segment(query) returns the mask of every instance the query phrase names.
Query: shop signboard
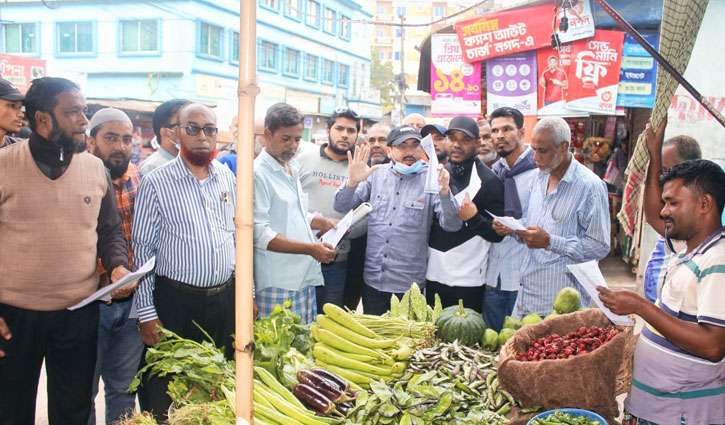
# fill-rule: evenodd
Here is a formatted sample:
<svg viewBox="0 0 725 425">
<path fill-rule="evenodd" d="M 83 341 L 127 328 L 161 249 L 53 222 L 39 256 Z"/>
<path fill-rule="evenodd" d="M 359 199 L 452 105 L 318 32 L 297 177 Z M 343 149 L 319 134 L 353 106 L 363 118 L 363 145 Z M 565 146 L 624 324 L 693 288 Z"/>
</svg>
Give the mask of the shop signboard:
<svg viewBox="0 0 725 425">
<path fill-rule="evenodd" d="M 17 88 L 20 92 L 25 93 L 30 86 L 32 80 L 45 76 L 46 66 L 46 60 L 12 55 L 0 54 L 0 77 L 7 80 Z"/>
<path fill-rule="evenodd" d="M 616 108 L 624 32 L 619 31 L 597 30 L 592 38 L 576 41 L 571 44 L 571 61 L 568 74 L 568 89 L 566 99 L 567 108 L 596 113 L 614 114 Z"/>
<path fill-rule="evenodd" d="M 488 14 L 456 23 L 455 28 L 463 54 L 463 60 L 468 63 L 473 63 L 492 58 L 550 46 L 551 42 L 554 2 L 514 10 L 510 10 Z M 594 32 L 594 21 L 588 0 L 576 7 L 581 19 L 567 11 L 570 29 L 566 32 L 559 33 L 560 42 L 564 43 L 592 36 Z"/>
<path fill-rule="evenodd" d="M 431 116 L 449 116 L 464 115 L 479 116 L 481 107 L 481 62 L 470 64 L 463 61 L 457 36 L 453 34 L 433 34 L 431 41 Z"/>
<path fill-rule="evenodd" d="M 498 108 L 506 106 L 515 108 L 525 115 L 533 115 L 537 113 L 536 51 L 529 51 L 491 59 L 486 62 L 487 74 L 487 106 L 489 113 Z"/>
<path fill-rule="evenodd" d="M 538 116 L 567 116 L 569 117 L 587 115 L 579 111 L 570 110 L 566 106 L 566 100 L 568 92 L 569 82 L 569 70 L 571 62 L 571 53 L 572 45 L 570 43 L 559 46 L 561 47 L 557 50 L 547 47 L 536 51 L 538 75 L 537 84 Z"/>
<path fill-rule="evenodd" d="M 617 106 L 625 107 L 654 108 L 655 93 L 657 66 L 652 56 L 627 33 L 624 39 L 617 102 Z M 657 50 L 659 43 L 659 34 L 655 31 L 639 31 L 645 40 Z"/>
</svg>

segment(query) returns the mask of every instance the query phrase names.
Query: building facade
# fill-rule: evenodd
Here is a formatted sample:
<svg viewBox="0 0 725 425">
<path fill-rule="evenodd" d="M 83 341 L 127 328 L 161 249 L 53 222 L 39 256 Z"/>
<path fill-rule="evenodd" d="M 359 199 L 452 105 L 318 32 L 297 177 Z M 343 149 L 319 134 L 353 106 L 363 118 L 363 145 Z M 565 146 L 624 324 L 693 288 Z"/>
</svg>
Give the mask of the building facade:
<svg viewBox="0 0 725 425">
<path fill-rule="evenodd" d="M 232 0 L 74 1 L 54 2 L 6 0 L 0 9 L 0 53 L 45 59 L 47 75 L 67 77 L 79 82 L 90 102 L 109 100 L 147 102 L 150 110 L 158 103 L 173 98 L 186 98 L 217 106 L 220 126 L 227 125 L 236 113 L 239 51 L 240 2 Z M 366 19 L 371 16 L 352 0 L 257 0 L 257 73 L 261 92 L 257 99 L 256 114 L 261 115 L 273 103 L 285 101 L 297 107 L 310 118 L 305 121 L 309 132 L 313 131 L 318 117 L 331 114 L 335 107 L 359 100 L 363 89 L 369 87 L 370 65 L 370 35 L 364 26 L 342 21 Z"/>
</svg>

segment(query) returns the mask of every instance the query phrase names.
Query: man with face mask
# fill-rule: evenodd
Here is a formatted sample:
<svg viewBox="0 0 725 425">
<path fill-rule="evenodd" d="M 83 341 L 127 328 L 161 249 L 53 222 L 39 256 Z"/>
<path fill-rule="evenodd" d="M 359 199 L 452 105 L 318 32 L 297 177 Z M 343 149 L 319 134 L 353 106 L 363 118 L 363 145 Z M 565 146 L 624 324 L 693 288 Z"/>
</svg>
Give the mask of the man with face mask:
<svg viewBox="0 0 725 425">
<path fill-rule="evenodd" d="M 547 117 L 539 121 L 533 130 L 531 147 L 534 151 L 534 159 L 539 171 L 534 180 L 528 206 L 528 215 L 524 223 L 526 230 L 515 231 L 529 248 L 522 267 L 522 285 L 518 295 L 515 309 L 517 317 L 532 313 L 544 316 L 550 313 L 554 299 L 559 290 L 567 286 L 575 288 L 579 291 L 583 306 L 589 306 L 591 300 L 587 293 L 568 270 L 567 265 L 603 259 L 609 252 L 610 240 L 610 220 L 606 186 L 602 180 L 587 168 L 574 159 L 568 149 L 571 141 L 571 132 L 567 123 L 561 118 Z"/>
<path fill-rule="evenodd" d="M 98 348 L 93 390 L 91 400 L 95 399 L 99 378 L 103 377 L 105 392 L 105 417 L 108 424 L 117 421 L 135 407 L 135 394 L 126 391 L 136 374 L 143 350 L 143 345 L 135 317 L 130 318 L 133 300 L 132 291 L 125 288 L 113 300 L 110 304 L 99 303 L 100 316 L 98 330 Z M 94 114 L 89 123 L 90 133 L 88 140 L 89 150 L 103 161 L 110 174 L 123 225 L 124 233 L 129 242 L 129 257 L 133 258 L 130 246 L 131 229 L 136 193 L 142 175 L 130 161 L 132 148 L 133 124 L 125 112 L 112 108 L 104 108 Z M 99 263 L 99 272 L 101 276 L 100 287 L 109 284 L 108 275 Z M 96 413 L 93 404 L 89 418 L 89 425 L 95 424 Z"/>
<path fill-rule="evenodd" d="M 434 148 L 439 164 L 446 165 L 449 157 L 446 145 L 447 142 L 446 137 L 446 133 L 447 129 L 443 126 L 438 124 L 426 124 L 421 131 L 421 136 L 425 137 L 430 134 L 433 140 Z"/>
<path fill-rule="evenodd" d="M 367 146 L 356 150 L 354 157 L 348 152 L 349 171 L 347 183 L 335 194 L 334 207 L 338 212 L 346 212 L 364 202 L 372 203 L 372 211 L 369 216 L 367 248 L 364 274 L 363 307 L 366 313 L 378 315 L 388 311 L 392 294 L 402 295 L 415 281 L 424 287 L 427 259 L 428 238 L 434 214 L 438 214 L 440 225 L 444 230 L 453 232 L 459 230 L 463 224 L 458 215 L 458 206 L 449 187 L 449 172 L 439 165 L 439 183 L 441 188 L 438 194 L 425 193 L 425 186 L 428 164 L 422 160 L 423 150 L 420 144 L 422 138 L 418 130 L 410 126 L 401 126 L 393 129 L 387 137 L 391 164 L 367 166 L 370 150 Z"/>
<path fill-rule="evenodd" d="M 128 250 L 112 184 L 100 160 L 86 151 L 86 133 L 88 121 L 84 114 L 85 100 L 77 85 L 65 79 L 46 77 L 34 80 L 25 97 L 25 107 L 32 133 L 28 142 L 20 142 L 0 150 L 0 303 L 0 419 L 5 424 L 34 424 L 38 378 L 44 360 L 48 377 L 48 412 L 50 424 L 86 425 L 92 403 L 91 392 L 96 359 L 99 310 L 96 302 L 72 311 L 67 309 L 96 292 L 99 280 L 95 262 L 98 257 L 113 283 L 128 273 Z M 124 295 L 121 288 L 111 296 L 128 296 L 130 287 Z"/>
<path fill-rule="evenodd" d="M 142 173 L 146 175 L 155 169 L 174 159 L 178 155 L 179 147 L 174 128 L 178 125 L 178 119 L 177 112 L 183 106 L 190 102 L 184 99 L 174 99 L 163 103 L 157 107 L 152 118 L 152 126 L 159 146 L 158 150 L 143 161 L 139 166 Z"/>
<path fill-rule="evenodd" d="M 318 150 L 309 150 L 299 153 L 296 159 L 300 164 L 300 180 L 303 190 L 309 197 L 309 213 L 320 213 L 326 217 L 340 219 L 345 215 L 333 210 L 333 198 L 338 188 L 345 184 L 347 177 L 348 162 L 347 153 L 354 148 L 360 128 L 360 116 L 350 108 L 340 107 L 327 119 L 328 143 L 323 144 Z M 347 275 L 347 262 L 350 249 L 350 240 L 364 234 L 365 228 L 356 224 L 349 233 L 338 245 L 338 253 L 333 263 L 321 265 L 325 284 L 316 288 L 318 311 L 321 311 L 325 303 L 331 303 L 342 307 L 345 282 Z"/>
<path fill-rule="evenodd" d="M 209 107 L 196 103 L 189 103 L 178 109 L 178 124 L 174 128 L 175 135 L 180 144 L 180 155 L 165 165 L 144 176 L 137 193 L 132 232 L 133 264 L 139 266 L 155 256 L 155 270 L 141 280 L 135 299 L 139 317 L 141 337 L 145 345 L 151 347 L 159 341 L 159 325 L 183 337 L 200 342 L 207 339 L 196 324 L 207 332 L 228 358 L 233 358 L 234 348 L 231 336 L 234 332 L 234 274 L 235 258 L 234 227 L 236 184 L 233 172 L 215 160 L 217 135 L 216 116 Z M 169 378 L 145 377 L 139 396 L 142 410 L 151 411 L 159 420 L 166 414 L 171 401 L 166 392 Z"/>
<path fill-rule="evenodd" d="M 451 176 L 450 185 L 451 191 L 461 204 L 458 214 L 465 225 L 455 233 L 443 230 L 437 217 L 433 221 L 429 242 L 426 295 L 429 304 L 433 305 L 436 293 L 440 296 L 443 307 L 456 305 L 461 298 L 465 307 L 481 312 L 486 281 L 486 273 L 489 253 L 492 243 L 499 242 L 502 238 L 492 229 L 492 219 L 485 211 L 498 215 L 503 213 L 504 192 L 502 184 L 488 167 L 478 159 L 476 153 L 479 137 L 477 124 L 471 117 L 461 116 L 452 119 L 446 132 L 447 140 L 447 150 L 450 161 L 445 167 Z"/>
</svg>

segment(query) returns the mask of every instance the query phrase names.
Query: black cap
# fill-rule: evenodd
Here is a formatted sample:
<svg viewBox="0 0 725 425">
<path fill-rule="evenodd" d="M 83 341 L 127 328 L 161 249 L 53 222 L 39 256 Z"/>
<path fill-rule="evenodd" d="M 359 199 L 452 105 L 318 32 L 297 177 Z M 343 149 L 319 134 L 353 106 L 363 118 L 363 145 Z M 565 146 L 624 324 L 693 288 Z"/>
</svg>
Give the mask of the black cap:
<svg viewBox="0 0 725 425">
<path fill-rule="evenodd" d="M 426 124 L 421 130 L 421 135 L 424 137 L 431 133 L 434 130 L 438 131 L 441 135 L 445 135 L 447 130 L 444 126 L 437 124 Z"/>
<path fill-rule="evenodd" d="M 7 80 L 0 78 L 0 99 L 11 101 L 20 101 L 24 100 L 25 96 Z"/>
<path fill-rule="evenodd" d="M 457 116 L 450 121 L 446 135 L 450 134 L 452 130 L 458 130 L 463 132 L 469 137 L 475 139 L 479 139 L 479 131 L 477 123 L 473 118 L 466 116 Z"/>
<path fill-rule="evenodd" d="M 418 141 L 422 141 L 422 137 L 419 131 L 414 127 L 408 125 L 396 126 L 388 135 L 387 140 L 387 146 L 399 145 L 407 140 L 414 139 Z"/>
</svg>

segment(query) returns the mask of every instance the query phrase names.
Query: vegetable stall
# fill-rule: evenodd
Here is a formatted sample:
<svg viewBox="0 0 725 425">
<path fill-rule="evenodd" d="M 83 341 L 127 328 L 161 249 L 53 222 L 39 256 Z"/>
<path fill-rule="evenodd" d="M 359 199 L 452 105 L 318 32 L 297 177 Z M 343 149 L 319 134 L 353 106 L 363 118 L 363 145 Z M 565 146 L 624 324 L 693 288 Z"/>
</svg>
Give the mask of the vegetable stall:
<svg viewBox="0 0 725 425">
<path fill-rule="evenodd" d="M 381 316 L 357 314 L 327 303 L 315 322 L 306 326 L 284 306 L 277 306 L 271 315 L 254 323 L 254 422 L 263 425 L 311 425 L 522 424 L 604 425 L 617 417 L 615 396 L 625 390 L 627 366 L 631 369 L 632 329 L 613 326 L 598 309 L 579 309 L 578 299 L 547 319 L 529 316 L 520 321 L 507 317 L 506 328 L 499 334 L 485 326 L 480 314 L 457 305 L 442 309 L 439 300 L 431 307 L 416 284 L 399 300 L 393 296 L 391 310 Z M 234 424 L 236 403 L 235 366 L 211 340 L 199 344 L 163 330 L 161 342 L 148 350 L 146 367 L 140 372 L 173 377 L 167 390 L 174 403 L 169 412 L 169 424 Z M 156 423 L 149 416 L 137 415 L 126 420 L 125 425 Z M 136 379 L 130 389 L 135 390 L 141 381 Z"/>
</svg>

